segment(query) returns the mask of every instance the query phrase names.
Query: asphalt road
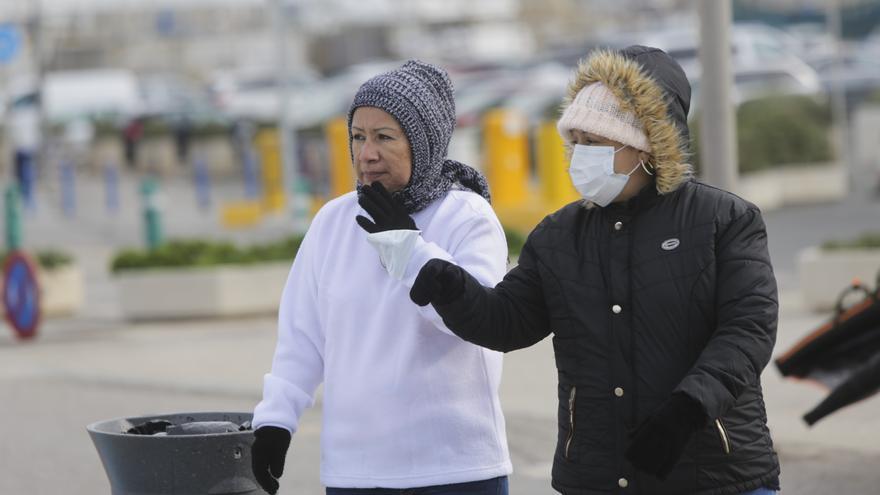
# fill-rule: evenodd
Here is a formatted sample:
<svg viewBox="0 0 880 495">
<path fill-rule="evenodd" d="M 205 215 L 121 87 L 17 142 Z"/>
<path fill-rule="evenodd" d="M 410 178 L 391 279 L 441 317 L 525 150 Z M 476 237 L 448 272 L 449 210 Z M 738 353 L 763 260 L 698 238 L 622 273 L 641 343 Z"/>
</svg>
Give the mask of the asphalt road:
<svg viewBox="0 0 880 495">
<path fill-rule="evenodd" d="M 82 179 L 80 184 L 78 209 L 74 218 L 65 218 L 50 198 L 52 189 L 42 190 L 48 200 L 26 217 L 25 240 L 28 246 L 61 246 L 73 252 L 85 270 L 88 296 L 85 308 L 77 318 L 47 321 L 38 340 L 24 344 L 14 340 L 10 332 L 0 332 L 0 494 L 63 493 L 71 495 L 109 493 L 109 484 L 84 426 L 100 419 L 164 412 L 217 410 L 250 411 L 259 399 L 261 377 L 267 368 L 274 344 L 274 323 L 270 318 L 131 325 L 121 320 L 114 289 L 107 272 L 108 260 L 117 247 L 141 243 L 141 221 L 135 181 L 127 182 L 122 210 L 114 216 L 105 212 L 101 184 L 97 179 Z M 769 367 L 763 377 L 771 427 L 783 465 L 783 494 L 880 494 L 880 399 L 874 398 L 843 410 L 808 430 L 799 417 L 825 394 L 807 385 L 783 380 Z M 502 397 L 515 471 L 511 484 L 512 495 L 550 494 L 549 473 L 555 438 L 555 369 L 548 341 L 511 354 L 506 358 Z M 784 294 L 777 353 L 821 322 L 825 316 L 806 313 L 799 305 L 794 258 L 800 249 L 828 239 L 852 237 L 866 230 L 880 230 L 880 203 L 863 194 L 835 204 L 791 207 L 765 213 L 771 253 Z M 194 208 L 195 198 L 190 183 L 181 180 L 165 188 L 166 230 L 169 236 L 211 236 L 247 241 L 280 237 L 292 231 L 285 218 L 271 219 L 258 228 L 242 231 L 224 231 L 220 225 L 217 211 L 201 212 Z M 318 479 L 320 406 L 306 414 L 302 429 L 295 438 L 282 485 L 282 494 L 322 493 Z M 230 200 L 244 194 L 233 184 L 226 184 L 216 193 Z"/>
</svg>

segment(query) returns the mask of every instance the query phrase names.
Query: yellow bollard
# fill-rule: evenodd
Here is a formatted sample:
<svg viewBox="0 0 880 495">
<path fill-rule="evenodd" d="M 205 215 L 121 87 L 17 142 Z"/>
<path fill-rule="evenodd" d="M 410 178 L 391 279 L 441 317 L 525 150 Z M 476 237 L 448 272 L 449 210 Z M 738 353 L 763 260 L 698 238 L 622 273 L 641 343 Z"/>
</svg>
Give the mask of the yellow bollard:
<svg viewBox="0 0 880 495">
<path fill-rule="evenodd" d="M 338 117 L 327 123 L 325 129 L 329 152 L 330 170 L 330 195 L 331 199 L 342 195 L 355 189 L 356 180 L 350 154 L 347 121 L 345 117 Z"/>
<path fill-rule="evenodd" d="M 277 129 L 261 129 L 255 137 L 255 145 L 260 157 L 263 192 L 262 205 L 266 212 L 274 212 L 282 210 L 286 200 L 283 176 L 279 134 Z"/>
<path fill-rule="evenodd" d="M 542 201 L 553 211 L 573 201 L 577 200 L 580 196 L 572 184 L 567 169 L 569 165 L 565 155 L 565 149 L 564 144 L 557 131 L 555 122 L 543 122 L 537 130 L 537 165 L 541 186 L 541 193 Z"/>
<path fill-rule="evenodd" d="M 262 220 L 265 206 L 259 201 L 255 200 L 253 201 L 240 201 L 224 204 L 221 208 L 221 222 L 224 227 L 229 228 L 237 228 L 250 227 L 258 224 Z"/>
<path fill-rule="evenodd" d="M 487 112 L 483 120 L 484 142 L 484 162 L 494 206 L 501 208 L 520 206 L 525 202 L 527 196 L 528 168 L 528 124 L 526 118 L 518 112 L 505 109 L 495 109 Z"/>
</svg>

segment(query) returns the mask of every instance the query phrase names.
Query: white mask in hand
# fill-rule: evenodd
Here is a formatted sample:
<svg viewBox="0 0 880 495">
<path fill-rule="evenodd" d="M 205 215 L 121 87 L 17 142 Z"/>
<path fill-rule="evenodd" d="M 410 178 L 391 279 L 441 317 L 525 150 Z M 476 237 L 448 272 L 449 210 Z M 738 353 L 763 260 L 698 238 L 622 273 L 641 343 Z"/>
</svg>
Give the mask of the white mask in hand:
<svg viewBox="0 0 880 495">
<path fill-rule="evenodd" d="M 619 174 L 614 172 L 614 154 L 628 146 L 626 145 L 617 150 L 610 146 L 592 146 L 575 144 L 570 164 L 569 172 L 573 185 L 583 198 L 604 207 L 611 203 L 623 190 L 630 176 L 639 166 L 643 167 L 648 174 L 653 175 L 641 160 L 628 174 Z"/>
</svg>

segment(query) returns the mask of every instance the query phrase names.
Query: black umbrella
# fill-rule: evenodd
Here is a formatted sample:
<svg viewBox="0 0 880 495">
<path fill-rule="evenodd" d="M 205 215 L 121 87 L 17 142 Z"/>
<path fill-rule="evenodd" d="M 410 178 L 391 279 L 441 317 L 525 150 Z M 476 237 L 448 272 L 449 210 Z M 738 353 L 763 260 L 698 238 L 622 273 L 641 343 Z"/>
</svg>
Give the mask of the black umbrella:
<svg viewBox="0 0 880 495">
<path fill-rule="evenodd" d="M 818 405 L 804 416 L 804 420 L 810 425 L 839 409 L 875 394 L 880 388 L 880 290 L 872 292 L 862 284 L 855 282 L 840 295 L 832 318 L 797 343 L 786 353 L 774 362 L 783 376 L 814 380 L 831 389 L 831 393 Z M 863 293 L 863 299 L 846 310 L 843 301 L 853 293 Z M 878 286 L 880 286 L 880 274 L 878 274 Z"/>
</svg>

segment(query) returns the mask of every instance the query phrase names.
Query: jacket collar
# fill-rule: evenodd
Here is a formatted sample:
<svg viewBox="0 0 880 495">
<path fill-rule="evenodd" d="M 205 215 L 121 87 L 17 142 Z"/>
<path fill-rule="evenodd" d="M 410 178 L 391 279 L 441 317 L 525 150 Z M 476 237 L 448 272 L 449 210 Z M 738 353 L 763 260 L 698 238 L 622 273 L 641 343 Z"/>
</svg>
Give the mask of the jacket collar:
<svg viewBox="0 0 880 495">
<path fill-rule="evenodd" d="M 603 208 L 612 214 L 634 214 L 648 208 L 654 204 L 661 196 L 658 192 L 655 183 L 652 181 L 647 184 L 634 196 L 625 201 L 612 203 Z"/>
</svg>

